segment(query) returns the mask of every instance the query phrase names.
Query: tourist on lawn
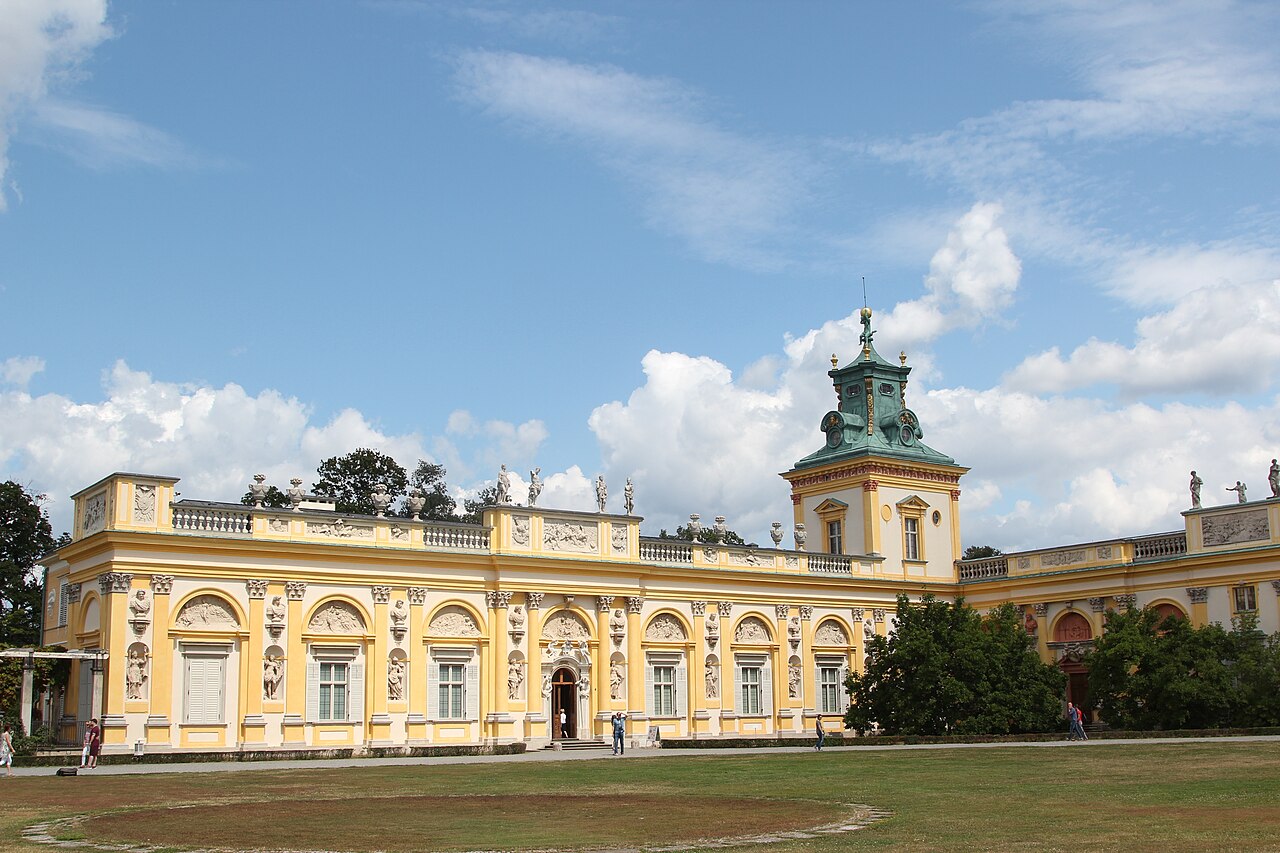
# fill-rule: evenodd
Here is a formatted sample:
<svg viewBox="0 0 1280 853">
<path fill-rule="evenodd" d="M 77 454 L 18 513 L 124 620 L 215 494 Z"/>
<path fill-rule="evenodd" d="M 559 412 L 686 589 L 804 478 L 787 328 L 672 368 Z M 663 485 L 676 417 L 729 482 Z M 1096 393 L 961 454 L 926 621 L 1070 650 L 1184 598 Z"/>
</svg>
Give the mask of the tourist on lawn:
<svg viewBox="0 0 1280 853">
<path fill-rule="evenodd" d="M 1078 710 L 1073 703 L 1068 702 L 1066 714 L 1069 724 L 1070 730 L 1068 740 L 1084 740 L 1085 737 L 1081 723 L 1081 717 Z"/>
<path fill-rule="evenodd" d="M 1076 725 L 1079 738 L 1083 740 L 1088 740 L 1088 736 L 1083 727 L 1084 714 L 1081 707 L 1077 706 L 1075 710 L 1076 716 Z"/>
<path fill-rule="evenodd" d="M 12 763 L 14 747 L 10 725 L 5 725 L 1 734 L 0 732 L 0 764 L 6 768 L 6 776 L 12 776 Z"/>
<path fill-rule="evenodd" d="M 83 768 L 87 767 L 90 753 L 91 737 L 94 724 L 91 720 L 85 726 L 81 757 L 79 767 Z"/>
<path fill-rule="evenodd" d="M 819 717 L 816 720 L 815 730 L 816 730 L 817 740 L 815 747 L 815 751 L 821 751 L 823 747 L 825 739 L 825 731 L 822 719 L 823 718 Z"/>
<path fill-rule="evenodd" d="M 614 714 L 612 718 L 613 734 L 613 755 L 620 755 L 624 753 L 625 730 L 625 718 L 620 712 Z"/>
</svg>

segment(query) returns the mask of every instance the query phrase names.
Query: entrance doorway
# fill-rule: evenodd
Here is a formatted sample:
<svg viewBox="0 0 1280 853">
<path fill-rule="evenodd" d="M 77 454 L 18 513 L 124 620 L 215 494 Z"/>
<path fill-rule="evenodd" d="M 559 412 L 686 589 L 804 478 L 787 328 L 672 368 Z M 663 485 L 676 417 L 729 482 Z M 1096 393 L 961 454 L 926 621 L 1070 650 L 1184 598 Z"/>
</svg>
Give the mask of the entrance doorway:
<svg viewBox="0 0 1280 853">
<path fill-rule="evenodd" d="M 560 668 L 555 671 L 552 681 L 551 700 L 553 739 L 576 739 L 577 679 L 573 671 L 567 668 Z M 564 723 L 561 722 L 561 711 L 564 711 Z"/>
<path fill-rule="evenodd" d="M 1067 677 L 1067 700 L 1073 703 L 1084 712 L 1086 724 L 1092 719 L 1091 706 L 1088 685 L 1088 671 L 1083 665 L 1077 662 L 1063 662 L 1060 667 Z"/>
</svg>

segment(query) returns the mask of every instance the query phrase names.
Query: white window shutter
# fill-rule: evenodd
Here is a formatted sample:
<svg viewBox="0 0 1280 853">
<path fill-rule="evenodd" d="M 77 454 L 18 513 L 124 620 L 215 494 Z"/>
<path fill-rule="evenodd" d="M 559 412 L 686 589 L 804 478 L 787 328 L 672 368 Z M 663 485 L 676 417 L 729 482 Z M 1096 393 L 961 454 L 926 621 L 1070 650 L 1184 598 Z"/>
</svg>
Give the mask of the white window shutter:
<svg viewBox="0 0 1280 853">
<path fill-rule="evenodd" d="M 678 666 L 675 670 L 674 695 L 673 698 L 673 710 L 676 716 L 683 717 L 687 716 L 687 711 L 684 705 L 685 699 L 688 693 L 687 686 L 687 668 L 683 666 Z"/>
<path fill-rule="evenodd" d="M 770 716 L 773 712 L 771 668 L 770 662 L 761 667 L 761 710 L 766 716 Z"/>
<path fill-rule="evenodd" d="M 306 719 L 310 722 L 316 722 L 319 718 L 319 693 L 320 665 L 318 661 L 310 660 L 307 663 L 306 704 Z"/>
<path fill-rule="evenodd" d="M 439 663 L 433 659 L 429 659 L 427 667 L 427 718 L 433 720 L 439 718 Z"/>
<path fill-rule="evenodd" d="M 725 703 L 726 706 L 736 709 L 739 714 L 744 713 L 742 688 L 741 667 L 735 663 L 733 667 L 733 695 L 731 703 Z"/>
<path fill-rule="evenodd" d="M 204 697 L 204 685 L 205 681 L 201 670 L 202 658 L 188 657 L 183 660 L 186 678 L 185 715 L 187 723 L 197 723 L 202 721 L 201 715 L 205 704 Z M 82 662 L 82 666 L 88 663 Z"/>
<path fill-rule="evenodd" d="M 646 716 L 651 718 L 655 716 L 654 689 L 654 676 L 653 667 L 646 662 L 644 670 L 645 674 L 645 708 Z"/>
<path fill-rule="evenodd" d="M 363 676 L 364 664 L 350 663 L 348 670 L 348 720 L 354 723 L 364 723 L 364 680 Z"/>
<path fill-rule="evenodd" d="M 849 670 L 846 663 L 839 668 L 839 694 L 841 698 L 842 706 L 842 711 L 846 711 L 851 703 L 851 699 L 848 691 L 846 681 L 849 674 Z"/>
<path fill-rule="evenodd" d="M 474 656 L 466 666 L 466 679 L 464 700 L 468 720 L 478 720 L 480 716 L 479 710 L 480 706 L 479 664 Z"/>
<path fill-rule="evenodd" d="M 66 626 L 68 618 L 69 596 L 69 584 L 65 582 L 60 584 L 58 598 L 58 626 Z"/>
</svg>

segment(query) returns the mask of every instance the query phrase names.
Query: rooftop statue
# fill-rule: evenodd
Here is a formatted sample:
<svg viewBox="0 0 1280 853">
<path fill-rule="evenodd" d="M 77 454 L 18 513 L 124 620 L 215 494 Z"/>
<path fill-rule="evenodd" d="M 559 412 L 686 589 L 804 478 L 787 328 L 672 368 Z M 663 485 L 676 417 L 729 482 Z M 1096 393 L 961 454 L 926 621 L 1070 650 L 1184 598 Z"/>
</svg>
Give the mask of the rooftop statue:
<svg viewBox="0 0 1280 853">
<path fill-rule="evenodd" d="M 1190 490 L 1192 505 L 1193 509 L 1201 508 L 1201 489 L 1203 485 L 1203 480 L 1198 476 L 1196 470 L 1190 471 Z"/>
<path fill-rule="evenodd" d="M 1235 491 L 1238 495 L 1238 503 L 1247 503 L 1246 491 L 1247 487 L 1242 481 L 1236 481 L 1236 485 L 1233 487 L 1227 487 L 1226 491 Z"/>
</svg>

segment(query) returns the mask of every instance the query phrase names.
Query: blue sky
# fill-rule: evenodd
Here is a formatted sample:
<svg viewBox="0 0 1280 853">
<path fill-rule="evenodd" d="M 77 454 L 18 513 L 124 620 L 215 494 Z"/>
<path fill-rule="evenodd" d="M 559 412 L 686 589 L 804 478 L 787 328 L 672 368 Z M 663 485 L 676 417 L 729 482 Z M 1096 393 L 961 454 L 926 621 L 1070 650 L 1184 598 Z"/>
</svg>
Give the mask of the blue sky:
<svg viewBox="0 0 1280 853">
<path fill-rule="evenodd" d="M 234 498 L 259 469 L 282 485 L 326 456 L 373 444 L 409 465 L 419 456 L 444 462 L 460 495 L 491 480 L 500 461 L 519 473 L 542 467 L 547 505 L 589 508 L 594 474 L 637 479 L 637 506 L 655 532 L 697 510 L 765 543 L 769 521 L 790 518 L 780 471 L 821 443 L 816 423 L 829 406 L 828 357 L 855 353 L 864 275 L 883 353 L 905 349 L 916 369 L 909 395 L 931 445 L 973 469 L 964 482 L 965 542 L 1025 547 L 1177 528 L 1189 468 L 1201 470 L 1211 502 L 1238 478 L 1264 498 L 1266 465 L 1280 450 L 1276 413 L 1280 341 L 1279 12 L 1267 3 L 914 3 L 144 3 L 91 0 L 0 0 L 0 473 L 47 494 L 55 524 L 68 524 L 67 495 L 114 469 L 180 475 L 187 497 Z"/>
</svg>

